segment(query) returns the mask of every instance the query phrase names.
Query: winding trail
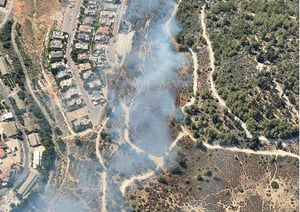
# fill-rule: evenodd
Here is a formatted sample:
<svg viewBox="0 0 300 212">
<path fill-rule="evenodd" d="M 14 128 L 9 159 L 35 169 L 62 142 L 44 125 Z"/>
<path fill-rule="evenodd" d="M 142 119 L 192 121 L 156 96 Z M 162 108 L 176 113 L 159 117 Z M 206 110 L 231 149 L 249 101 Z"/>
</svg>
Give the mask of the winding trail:
<svg viewBox="0 0 300 212">
<path fill-rule="evenodd" d="M 144 180 L 149 178 L 154 175 L 154 173 L 151 169 L 151 171 L 149 171 L 140 175 L 134 176 L 133 176 L 129 179 L 124 180 L 121 185 L 120 188 L 121 193 L 122 193 L 124 197 L 125 195 L 126 187 L 130 185 L 135 181 L 133 180 Z"/>
<path fill-rule="evenodd" d="M 256 151 L 249 149 L 242 149 L 235 147 L 223 147 L 219 145 L 211 145 L 207 143 L 203 143 L 203 144 L 207 149 L 214 150 L 218 149 L 232 152 L 249 154 L 262 155 L 266 155 L 270 156 L 275 155 L 273 156 L 278 156 L 287 157 L 285 156 L 296 158 L 299 160 L 299 155 L 293 153 L 280 150 L 276 150 L 260 151 Z M 185 136 L 187 136 L 195 142 L 196 142 L 196 140 L 193 136 L 186 128 L 182 127 L 181 128 Z"/>
<path fill-rule="evenodd" d="M 253 137 L 252 135 L 247 128 L 247 127 L 246 123 L 242 121 L 242 120 L 232 113 L 230 109 L 227 106 L 225 101 L 219 95 L 214 82 L 213 77 L 213 76 L 215 72 L 215 60 L 214 53 L 212 47 L 212 45 L 207 33 L 205 21 L 205 6 L 203 6 L 201 12 L 200 20 L 203 33 L 202 35 L 206 41 L 208 49 L 209 54 L 210 64 L 211 69 L 209 77 L 211 86 L 211 90 L 213 95 L 218 101 L 221 107 L 223 107 L 227 109 L 229 113 L 233 115 L 235 120 L 239 122 L 241 125 L 246 134 L 247 138 L 251 138 Z"/>
<path fill-rule="evenodd" d="M 275 80 L 272 81 L 275 83 L 276 87 L 276 89 L 279 93 L 280 98 L 282 98 L 286 104 L 291 110 L 295 117 L 298 117 L 295 119 L 298 119 L 299 115 L 299 111 L 295 109 L 294 105 L 291 104 L 286 94 L 285 94 L 283 89 L 280 83 L 279 83 Z"/>
<path fill-rule="evenodd" d="M 107 181 L 107 168 L 106 168 L 104 160 L 100 152 L 99 147 L 100 143 L 101 133 L 103 129 L 106 125 L 106 124 L 109 119 L 108 117 L 102 122 L 101 127 L 99 130 L 99 132 L 96 139 L 95 146 L 96 151 L 96 155 L 100 164 L 102 165 L 104 170 L 102 174 L 102 192 L 103 192 L 101 208 L 101 212 L 106 212 L 106 199 Z"/>
<path fill-rule="evenodd" d="M 125 120 L 124 136 L 125 142 L 129 144 L 133 150 L 134 149 L 137 153 L 143 153 L 147 154 L 148 157 L 155 163 L 156 167 L 161 167 L 161 169 L 164 165 L 164 162 L 163 157 L 160 157 L 156 156 L 144 151 L 144 150 L 137 146 L 133 143 L 132 143 L 130 138 L 129 135 L 129 117 L 130 111 L 127 105 L 123 102 L 122 101 L 121 106 L 124 111 L 125 115 Z"/>
<path fill-rule="evenodd" d="M 185 104 L 182 108 L 182 110 L 186 107 L 190 106 L 194 104 L 196 100 L 198 87 L 198 72 L 199 64 L 198 60 L 197 55 L 190 47 L 189 50 L 190 51 L 192 55 L 193 65 L 193 95 L 188 103 Z"/>
</svg>

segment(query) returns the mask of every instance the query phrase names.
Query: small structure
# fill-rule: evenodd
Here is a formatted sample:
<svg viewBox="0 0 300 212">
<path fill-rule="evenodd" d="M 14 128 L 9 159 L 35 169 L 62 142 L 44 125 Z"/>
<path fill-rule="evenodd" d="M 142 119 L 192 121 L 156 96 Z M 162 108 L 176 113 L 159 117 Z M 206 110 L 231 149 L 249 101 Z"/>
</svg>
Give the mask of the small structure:
<svg viewBox="0 0 300 212">
<path fill-rule="evenodd" d="M 83 33 L 79 33 L 77 36 L 78 40 L 89 42 L 90 40 L 90 35 Z"/>
<path fill-rule="evenodd" d="M 58 49 L 62 49 L 63 48 L 63 44 L 62 40 L 51 40 L 49 45 L 50 49 L 54 49 L 52 50 Z"/>
<path fill-rule="evenodd" d="M 83 103 L 81 99 L 79 98 L 75 98 L 77 99 L 72 99 L 67 102 L 67 105 L 70 111 L 76 110 L 77 109 L 83 106 Z"/>
<path fill-rule="evenodd" d="M 18 132 L 15 122 L 11 121 L 13 122 L 2 122 L 1 125 L 2 126 L 4 135 L 9 138 L 17 135 L 18 133 Z"/>
<path fill-rule="evenodd" d="M 64 80 L 63 79 L 60 83 L 60 87 L 62 88 L 66 88 L 71 87 L 73 86 L 73 82 L 72 78 Z"/>
<path fill-rule="evenodd" d="M 96 20 L 92 17 L 86 17 L 84 18 L 82 23 L 88 25 L 93 25 L 95 21 Z"/>
<path fill-rule="evenodd" d="M 87 84 L 90 90 L 91 89 L 97 89 L 101 87 L 101 83 L 100 80 L 94 80 L 94 81 L 87 83 Z"/>
<path fill-rule="evenodd" d="M 59 62 L 51 63 L 50 66 L 51 71 L 54 72 L 58 71 L 62 71 L 66 69 L 66 64 L 62 61 Z"/>
<path fill-rule="evenodd" d="M 9 71 L 5 58 L 1 56 L 0 59 L 0 67 L 1 75 L 4 76 L 9 74 Z"/>
<path fill-rule="evenodd" d="M 89 49 L 89 43 L 85 43 L 81 42 L 79 43 L 75 43 L 75 49 L 89 50 L 87 49 Z"/>
<path fill-rule="evenodd" d="M 6 153 L 4 149 L 2 148 L 0 148 L 0 159 L 2 159 L 6 157 Z"/>
<path fill-rule="evenodd" d="M 84 64 L 79 64 L 78 67 L 78 72 L 81 73 L 85 71 L 91 70 L 91 68 L 92 68 L 90 63 L 82 63 Z"/>
<path fill-rule="evenodd" d="M 53 31 L 52 38 L 53 39 L 65 40 L 64 39 L 65 37 L 63 32 L 61 31 Z"/>
<path fill-rule="evenodd" d="M 55 78 L 59 80 L 67 78 L 70 78 L 71 77 L 69 73 L 65 70 L 63 71 L 59 71 L 55 76 Z"/>
<path fill-rule="evenodd" d="M 88 128 L 91 128 L 92 126 L 92 124 L 89 118 L 88 117 L 84 117 L 81 119 L 77 119 L 72 122 L 75 130 L 78 131 L 82 131 Z"/>
<path fill-rule="evenodd" d="M 2 121 L 10 121 L 14 119 L 13 114 L 10 112 L 6 113 L 2 116 Z"/>
<path fill-rule="evenodd" d="M 0 7 L 5 7 L 7 2 L 6 0 L 0 0 Z"/>
<path fill-rule="evenodd" d="M 27 196 L 27 194 L 29 194 L 31 188 L 32 188 L 36 181 L 38 177 L 38 175 L 36 171 L 32 170 L 33 171 L 30 171 L 29 175 L 25 181 L 21 186 L 18 191 L 18 193 L 19 193 L 23 196 Z"/>
<path fill-rule="evenodd" d="M 93 28 L 94 27 L 92 27 L 88 25 L 80 25 L 79 30 L 80 32 L 87 33 L 91 33 Z"/>
<path fill-rule="evenodd" d="M 32 133 L 28 135 L 28 138 L 30 146 L 33 147 L 39 146 L 41 143 L 40 138 L 38 133 Z"/>
<path fill-rule="evenodd" d="M 70 99 L 75 98 L 79 96 L 78 90 L 75 88 L 71 88 L 65 93 L 65 97 L 66 99 Z"/>
<path fill-rule="evenodd" d="M 7 184 L 9 182 L 10 172 L 10 167 L 5 167 L 1 169 L 0 172 L 0 180 L 2 185 Z"/>
<path fill-rule="evenodd" d="M 36 150 L 36 151 L 33 152 L 33 156 L 32 167 L 36 169 L 37 167 L 41 165 L 42 156 L 42 152 Z"/>
<path fill-rule="evenodd" d="M 89 55 L 86 53 L 81 53 L 83 54 L 78 54 L 77 59 L 79 61 L 88 61 L 89 59 Z"/>
<path fill-rule="evenodd" d="M 64 58 L 64 54 L 63 51 L 51 51 L 49 55 L 49 59 L 56 60 L 58 60 L 59 58 L 59 60 Z"/>
<path fill-rule="evenodd" d="M 92 75 L 92 71 L 90 70 L 87 71 L 82 74 L 82 79 L 85 80 L 89 79 Z"/>
</svg>

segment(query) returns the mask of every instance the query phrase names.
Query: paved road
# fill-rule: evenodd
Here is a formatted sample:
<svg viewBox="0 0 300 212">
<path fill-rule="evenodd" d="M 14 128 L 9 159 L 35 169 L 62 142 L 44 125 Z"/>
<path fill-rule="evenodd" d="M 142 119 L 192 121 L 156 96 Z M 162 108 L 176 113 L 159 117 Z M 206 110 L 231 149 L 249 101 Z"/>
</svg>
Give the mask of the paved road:
<svg viewBox="0 0 300 212">
<path fill-rule="evenodd" d="M 74 28 L 75 27 L 77 26 L 77 21 L 78 23 L 77 16 L 79 15 L 80 11 L 80 7 L 82 3 L 82 0 L 77 0 L 74 6 L 74 8 L 70 9 L 68 7 L 67 11 L 71 11 L 70 13 L 65 16 L 66 20 L 63 29 L 65 32 L 69 33 L 70 36 L 66 52 L 66 57 L 68 61 L 68 65 L 70 68 L 73 74 L 73 76 L 76 82 L 77 87 L 82 95 L 83 98 L 87 108 L 90 114 L 90 118 L 94 126 L 95 125 L 96 125 L 98 120 L 97 120 L 100 108 L 100 106 L 95 106 L 93 105 L 89 96 L 85 89 L 84 89 L 82 81 L 79 75 L 79 73 L 75 72 L 76 68 L 76 67 L 71 57 L 71 53 L 73 41 L 75 37 L 76 32 Z"/>
</svg>

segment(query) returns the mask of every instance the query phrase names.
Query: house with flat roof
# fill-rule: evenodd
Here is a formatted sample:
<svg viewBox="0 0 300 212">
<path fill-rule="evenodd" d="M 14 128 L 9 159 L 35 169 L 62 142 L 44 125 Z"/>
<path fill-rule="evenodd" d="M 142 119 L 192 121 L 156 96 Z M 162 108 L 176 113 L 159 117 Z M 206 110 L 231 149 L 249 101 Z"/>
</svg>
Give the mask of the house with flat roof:
<svg viewBox="0 0 300 212">
<path fill-rule="evenodd" d="M 72 99 L 68 101 L 66 102 L 68 103 L 66 103 L 69 109 L 69 111 L 72 111 L 77 109 L 83 106 L 83 102 L 82 99 L 78 98 L 74 98 L 76 99 Z"/>
<path fill-rule="evenodd" d="M 42 152 L 41 152 L 37 150 L 33 152 L 33 156 L 32 167 L 35 169 L 39 166 L 41 165 L 42 156 Z"/>
<path fill-rule="evenodd" d="M 87 71 L 82 74 L 82 79 L 85 80 L 89 79 L 92 75 L 92 71 L 90 70 Z"/>
<path fill-rule="evenodd" d="M 79 26 L 79 32 L 87 33 L 91 33 L 93 29 L 94 28 L 88 25 L 83 24 Z"/>
<path fill-rule="evenodd" d="M 2 117 L 2 121 L 9 121 L 14 119 L 14 117 L 12 113 L 13 112 L 9 112 L 5 113 Z"/>
<path fill-rule="evenodd" d="M 63 48 L 63 44 L 62 40 L 60 40 L 54 39 L 56 40 L 51 40 L 49 45 L 50 49 L 55 50 L 62 49 Z"/>
<path fill-rule="evenodd" d="M 89 43 L 88 43 L 78 42 L 80 43 L 75 43 L 75 49 L 77 49 L 88 50 L 89 48 Z"/>
<path fill-rule="evenodd" d="M 80 33 L 77 35 L 77 39 L 82 41 L 89 42 L 90 40 L 90 35 L 89 35 L 85 33 Z"/>
<path fill-rule="evenodd" d="M 7 137 L 9 138 L 17 135 L 18 134 L 18 130 L 15 122 L 13 121 L 9 121 L 11 122 L 1 122 L 0 126 L 3 128 L 3 134 Z"/>
<path fill-rule="evenodd" d="M 49 59 L 54 60 L 60 60 L 64 58 L 64 52 L 62 51 L 51 51 L 49 55 Z"/>
<path fill-rule="evenodd" d="M 79 62 L 86 61 L 90 60 L 89 59 L 89 54 L 87 53 L 81 53 L 83 54 L 78 54 L 77 59 Z"/>
<path fill-rule="evenodd" d="M 9 73 L 9 71 L 5 58 L 1 56 L 0 59 L 0 71 L 2 76 L 8 75 Z"/>
<path fill-rule="evenodd" d="M 79 64 L 78 67 L 78 72 L 81 73 L 88 70 L 91 70 L 92 67 L 90 63 L 82 63 L 84 64 Z"/>
<path fill-rule="evenodd" d="M 66 99 L 70 99 L 75 98 L 79 96 L 78 90 L 75 88 L 73 87 L 66 91 L 64 95 L 64 96 Z"/>
<path fill-rule="evenodd" d="M 56 39 L 63 40 L 65 39 L 64 33 L 61 31 L 53 31 L 52 35 L 52 39 Z"/>
<path fill-rule="evenodd" d="M 82 131 L 88 128 L 91 128 L 92 126 L 91 120 L 88 117 L 84 117 L 80 119 L 76 119 L 72 121 L 72 123 L 74 127 L 75 130 L 78 131 Z"/>
<path fill-rule="evenodd" d="M 60 62 L 51 63 L 50 66 L 50 70 L 53 72 L 59 71 L 63 71 L 67 69 L 65 68 L 67 68 L 65 63 L 62 61 L 58 61 Z"/>
<path fill-rule="evenodd" d="M 0 0 L 0 7 L 5 7 L 6 6 L 7 0 Z"/>
<path fill-rule="evenodd" d="M 31 147 L 35 147 L 40 145 L 41 143 L 40 138 L 38 133 L 32 133 L 28 135 L 28 140 Z"/>
<path fill-rule="evenodd" d="M 33 170 L 30 171 L 28 176 L 24 182 L 18 190 L 18 193 L 22 195 L 23 196 L 27 196 L 38 178 L 38 176 L 39 176 L 37 172 Z"/>
<path fill-rule="evenodd" d="M 66 88 L 74 86 L 73 85 L 73 79 L 71 78 L 63 80 L 59 83 L 59 84 L 61 88 Z"/>
<path fill-rule="evenodd" d="M 101 84 L 100 80 L 95 80 L 91 82 L 88 82 L 87 84 L 90 90 L 91 89 L 97 89 L 101 87 Z"/>
<path fill-rule="evenodd" d="M 84 18 L 82 22 L 83 24 L 87 25 L 91 25 L 91 26 L 95 23 L 95 19 L 92 17 L 87 16 L 87 17 Z"/>
<path fill-rule="evenodd" d="M 69 78 L 71 77 L 70 73 L 66 70 L 62 70 L 64 71 L 59 71 L 55 76 L 56 79 L 60 80 L 64 79 Z"/>
</svg>

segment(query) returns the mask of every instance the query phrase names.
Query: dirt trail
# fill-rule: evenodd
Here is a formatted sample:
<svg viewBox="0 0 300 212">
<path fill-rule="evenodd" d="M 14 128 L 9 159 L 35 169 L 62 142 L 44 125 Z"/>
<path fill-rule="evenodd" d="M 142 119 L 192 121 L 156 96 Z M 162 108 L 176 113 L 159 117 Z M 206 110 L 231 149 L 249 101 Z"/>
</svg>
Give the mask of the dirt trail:
<svg viewBox="0 0 300 212">
<path fill-rule="evenodd" d="M 107 182 L 107 175 L 106 170 L 104 173 L 103 171 L 102 178 L 102 185 L 103 183 L 102 190 L 103 194 L 102 198 L 101 211 L 101 212 L 105 212 L 107 211 L 106 208 L 106 198 Z"/>
<path fill-rule="evenodd" d="M 99 132 L 96 139 L 95 146 L 96 151 L 96 155 L 100 164 L 103 166 L 104 170 L 102 174 L 102 190 L 103 194 L 102 199 L 101 210 L 102 212 L 106 212 L 106 199 L 107 181 L 107 175 L 106 168 L 103 157 L 102 156 L 100 152 L 99 147 L 101 135 L 101 133 L 103 129 L 106 125 L 106 124 L 109 119 L 108 117 L 102 122 L 101 127 L 99 130 Z"/>
<path fill-rule="evenodd" d="M 103 129 L 106 125 L 106 124 L 109 119 L 110 118 L 106 118 L 105 121 L 104 119 L 101 125 L 101 129 L 100 127 L 99 132 L 96 139 L 95 146 L 96 151 L 96 155 L 100 164 L 102 165 L 105 170 L 106 170 L 106 166 L 105 165 L 104 160 L 100 152 L 99 147 L 101 135 L 101 133 Z"/>
<path fill-rule="evenodd" d="M 280 83 L 279 83 L 274 80 L 272 81 L 274 82 L 276 86 L 276 90 L 279 92 L 279 96 L 283 99 L 286 104 L 291 110 L 295 117 L 298 117 L 295 119 L 298 119 L 299 115 L 299 113 L 295 108 L 290 102 L 288 98 L 284 92 L 282 87 Z"/>
<path fill-rule="evenodd" d="M 150 154 L 146 152 L 142 149 L 131 142 L 129 135 L 129 114 L 130 112 L 128 107 L 123 101 L 121 104 L 122 109 L 123 109 L 125 114 L 125 118 L 124 123 L 126 127 L 124 129 L 124 136 L 125 142 L 129 144 L 133 150 L 134 149 L 137 153 L 146 153 L 149 158 L 155 163 L 157 167 L 162 167 L 164 166 L 164 162 L 162 157 L 158 157 L 154 155 Z"/>
<path fill-rule="evenodd" d="M 37 105 L 40 109 L 44 116 L 46 118 L 52 128 L 54 126 L 54 122 L 52 118 L 50 118 L 50 117 L 44 106 L 43 106 L 35 94 L 31 84 L 31 80 L 28 73 L 27 69 L 24 63 L 24 60 L 20 52 L 16 43 L 16 22 L 14 22 L 12 26 L 11 36 L 13 47 L 16 53 L 22 69 L 25 76 L 25 79 L 27 87 L 30 93 Z"/>
<path fill-rule="evenodd" d="M 219 145 L 211 145 L 207 143 L 203 143 L 204 146 L 208 149 L 214 150 L 215 149 L 221 149 L 226 151 L 243 153 L 247 154 L 266 155 L 272 155 L 286 157 L 284 156 L 293 157 L 299 159 L 299 155 L 293 153 L 280 150 L 276 150 L 260 151 L 256 151 L 249 149 L 242 149 L 235 147 L 223 147 Z M 186 128 L 182 127 L 181 126 L 182 132 L 185 134 L 183 135 L 189 136 L 192 140 L 196 142 L 196 140 Z"/>
<path fill-rule="evenodd" d="M 126 179 L 125 182 L 124 180 L 120 186 L 120 190 L 124 197 L 125 195 L 125 191 L 127 186 L 131 185 L 136 180 L 144 180 L 148 178 L 149 178 L 154 175 L 154 173 L 151 169 L 151 171 L 149 171 L 143 174 L 139 175 L 132 176 L 130 179 Z"/>
<path fill-rule="evenodd" d="M 195 103 L 197 94 L 198 86 L 198 67 L 199 65 L 197 55 L 190 47 L 189 50 L 191 52 L 193 61 L 193 95 L 189 102 L 185 104 L 183 108 L 193 105 Z"/>
<path fill-rule="evenodd" d="M 206 41 L 208 49 L 210 62 L 211 71 L 209 76 L 211 84 L 211 90 L 213 95 L 218 101 L 221 107 L 223 107 L 227 109 L 230 114 L 234 115 L 234 117 L 234 119 L 238 121 L 241 125 L 241 126 L 244 130 L 248 138 L 252 138 L 253 137 L 251 133 L 249 132 L 245 123 L 239 118 L 233 114 L 229 108 L 227 107 L 226 103 L 219 95 L 214 82 L 213 77 L 213 76 L 215 72 L 215 60 L 214 53 L 213 51 L 211 42 L 209 38 L 206 30 L 205 17 L 205 6 L 203 6 L 201 11 L 200 22 L 201 20 L 201 25 L 203 32 L 203 36 Z"/>
</svg>

